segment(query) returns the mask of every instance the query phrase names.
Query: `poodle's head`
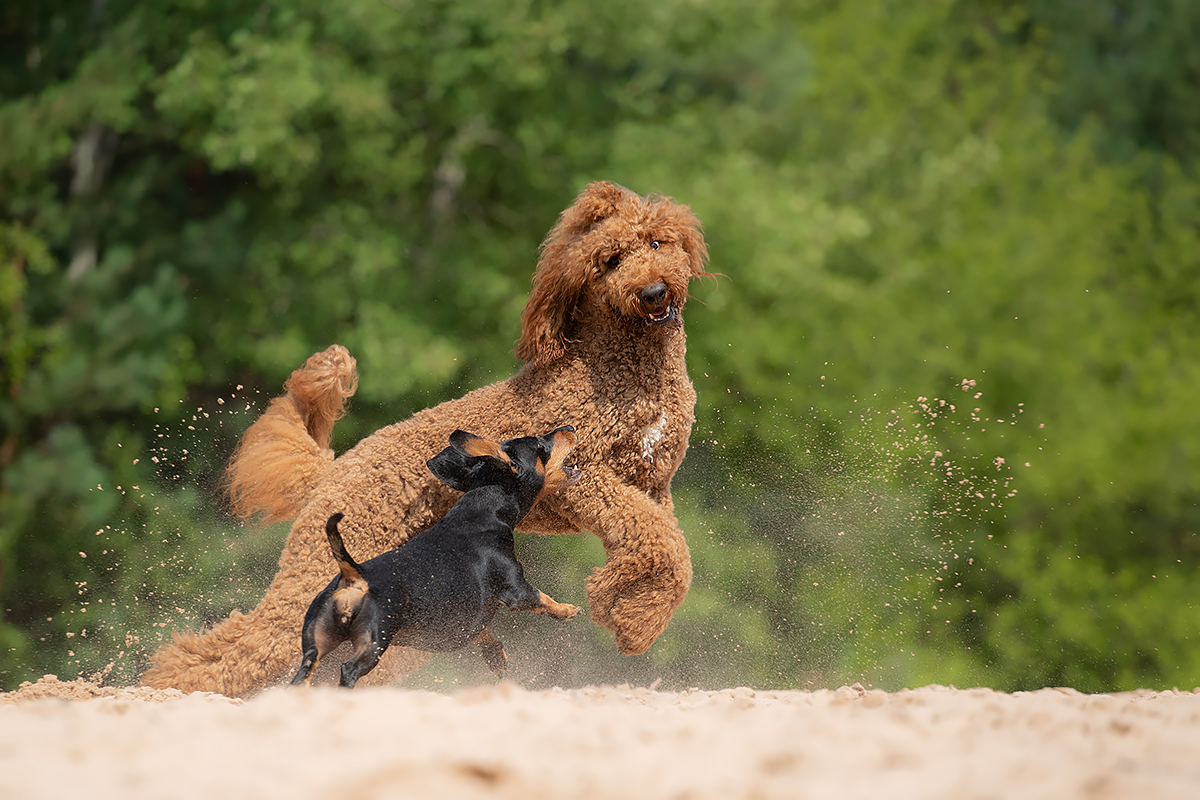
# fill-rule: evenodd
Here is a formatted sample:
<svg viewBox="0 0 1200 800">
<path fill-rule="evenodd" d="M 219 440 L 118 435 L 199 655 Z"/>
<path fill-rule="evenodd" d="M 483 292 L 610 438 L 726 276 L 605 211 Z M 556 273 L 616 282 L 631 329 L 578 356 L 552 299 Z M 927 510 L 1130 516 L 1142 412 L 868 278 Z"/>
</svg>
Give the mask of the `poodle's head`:
<svg viewBox="0 0 1200 800">
<path fill-rule="evenodd" d="M 522 335 L 514 351 L 522 359 L 540 367 L 564 355 L 574 319 L 580 311 L 590 320 L 611 319 L 640 325 L 646 335 L 667 335 L 683 326 L 680 314 L 687 299 L 690 279 L 709 276 L 705 268 L 707 252 L 699 221 L 687 207 L 661 197 L 644 197 L 608 181 L 591 183 L 562 215 L 543 243 L 531 293 L 522 317 Z"/>
</svg>

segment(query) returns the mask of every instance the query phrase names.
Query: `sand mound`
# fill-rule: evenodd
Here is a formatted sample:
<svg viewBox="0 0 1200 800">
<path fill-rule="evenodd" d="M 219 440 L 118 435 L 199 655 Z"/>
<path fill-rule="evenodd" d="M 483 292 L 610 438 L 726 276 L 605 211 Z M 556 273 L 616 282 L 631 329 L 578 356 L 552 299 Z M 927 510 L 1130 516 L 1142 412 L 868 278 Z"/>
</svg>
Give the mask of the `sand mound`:
<svg viewBox="0 0 1200 800">
<path fill-rule="evenodd" d="M 181 698 L 185 696 L 183 692 L 173 689 L 153 689 L 149 687 L 136 687 L 128 688 L 106 687 L 81 679 L 63 682 L 54 675 L 46 675 L 35 683 L 23 682 L 17 690 L 9 693 L 0 693 L 0 705 L 13 704 L 34 700 L 52 698 L 70 701 L 82 701 L 103 698 L 111 698 L 124 701 L 162 702 Z M 237 702 L 219 695 L 209 695 L 226 702 Z"/>
<path fill-rule="evenodd" d="M 891 693 L 853 687 L 810 692 L 750 690 L 660 692 L 623 686 L 531 692 L 506 683 L 444 694 L 396 689 L 273 689 L 245 703 L 213 695 L 102 687 L 48 677 L 0 697 L 0 796 L 36 799 L 83 795 L 92 798 L 324 797 L 555 798 L 879 798 L 1193 798 L 1200 788 L 1200 695 L 1174 691 L 1089 695 L 1059 688 L 1015 694 L 934 686 Z"/>
</svg>

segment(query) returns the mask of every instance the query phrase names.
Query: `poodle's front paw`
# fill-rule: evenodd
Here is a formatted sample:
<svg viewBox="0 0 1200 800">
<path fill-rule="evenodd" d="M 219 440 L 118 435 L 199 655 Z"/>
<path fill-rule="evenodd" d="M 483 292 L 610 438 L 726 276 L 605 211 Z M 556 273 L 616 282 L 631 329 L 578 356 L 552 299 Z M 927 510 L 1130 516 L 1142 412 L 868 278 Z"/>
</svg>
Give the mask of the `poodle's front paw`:
<svg viewBox="0 0 1200 800">
<path fill-rule="evenodd" d="M 594 571 L 587 584 L 587 593 L 593 621 L 616 634 L 616 646 L 623 655 L 636 655 L 646 652 L 664 630 L 686 594 L 689 582 L 678 579 L 674 570 L 663 570 L 653 574 L 637 573 L 621 575 L 619 562 L 611 561 L 603 567 Z"/>
<path fill-rule="evenodd" d="M 674 607 L 663 603 L 659 598 L 657 593 L 639 593 L 631 597 L 618 598 L 612 609 L 612 615 L 616 625 L 614 630 L 616 646 L 622 655 L 638 655 L 646 652 L 666 628 L 673 614 Z"/>
<path fill-rule="evenodd" d="M 598 626 L 615 633 L 617 627 L 612 615 L 613 606 L 617 598 L 617 587 L 612 575 L 611 562 L 602 567 L 593 569 L 592 573 L 586 581 L 585 591 L 592 620 Z"/>
</svg>

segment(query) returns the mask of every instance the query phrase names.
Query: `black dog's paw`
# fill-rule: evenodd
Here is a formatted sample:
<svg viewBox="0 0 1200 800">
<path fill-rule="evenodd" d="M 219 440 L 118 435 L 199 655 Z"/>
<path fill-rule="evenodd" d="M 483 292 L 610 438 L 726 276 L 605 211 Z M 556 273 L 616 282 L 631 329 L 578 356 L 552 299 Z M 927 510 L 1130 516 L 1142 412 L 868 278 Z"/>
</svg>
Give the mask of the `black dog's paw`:
<svg viewBox="0 0 1200 800">
<path fill-rule="evenodd" d="M 483 632 L 476 637 L 475 641 L 480 648 L 483 657 L 490 670 L 499 678 L 503 678 L 506 669 L 507 657 L 501 642 L 491 631 L 485 628 Z"/>
</svg>

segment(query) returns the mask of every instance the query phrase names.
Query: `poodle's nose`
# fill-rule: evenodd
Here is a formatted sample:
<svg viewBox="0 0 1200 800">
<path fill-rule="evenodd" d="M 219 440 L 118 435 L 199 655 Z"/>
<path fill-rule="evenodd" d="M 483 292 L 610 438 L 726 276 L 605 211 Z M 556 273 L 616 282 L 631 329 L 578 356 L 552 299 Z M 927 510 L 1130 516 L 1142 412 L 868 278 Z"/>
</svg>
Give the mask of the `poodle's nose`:
<svg viewBox="0 0 1200 800">
<path fill-rule="evenodd" d="M 643 302 L 652 307 L 661 305 L 666 301 L 667 295 L 667 288 L 665 284 L 660 281 L 642 288 L 640 295 Z"/>
</svg>

